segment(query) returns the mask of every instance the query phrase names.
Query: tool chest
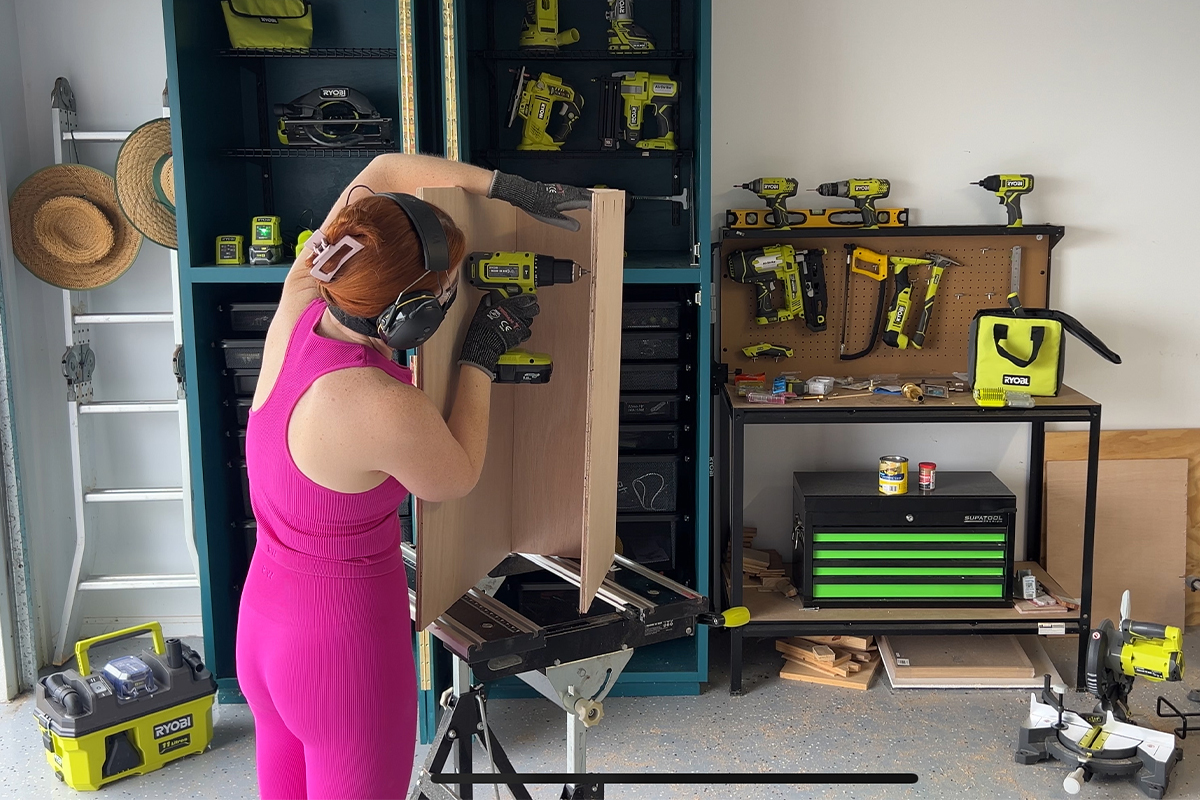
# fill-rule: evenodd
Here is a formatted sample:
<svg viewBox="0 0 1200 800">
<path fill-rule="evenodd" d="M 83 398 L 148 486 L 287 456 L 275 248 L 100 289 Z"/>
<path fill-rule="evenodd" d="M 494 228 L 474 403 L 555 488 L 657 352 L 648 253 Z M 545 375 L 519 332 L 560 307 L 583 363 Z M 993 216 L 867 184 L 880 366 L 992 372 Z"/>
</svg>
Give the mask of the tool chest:
<svg viewBox="0 0 1200 800">
<path fill-rule="evenodd" d="M 911 490 L 905 495 L 884 496 L 879 493 L 877 472 L 794 472 L 793 489 L 792 579 L 807 606 L 908 606 L 1009 607 L 1012 602 L 1016 498 L 991 472 L 939 472 L 936 489 L 930 492 Z"/>
</svg>

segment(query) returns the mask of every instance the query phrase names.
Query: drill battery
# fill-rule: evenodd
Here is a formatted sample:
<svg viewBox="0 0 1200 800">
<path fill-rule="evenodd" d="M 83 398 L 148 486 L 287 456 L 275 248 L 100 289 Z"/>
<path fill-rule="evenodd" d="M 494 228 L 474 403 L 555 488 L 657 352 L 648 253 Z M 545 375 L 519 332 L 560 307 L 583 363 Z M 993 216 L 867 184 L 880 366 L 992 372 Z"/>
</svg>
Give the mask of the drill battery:
<svg viewBox="0 0 1200 800">
<path fill-rule="evenodd" d="M 159 622 L 151 622 L 78 642 L 75 648 L 77 667 L 41 678 L 36 687 L 36 718 L 46 752 L 47 761 L 60 779 L 76 790 L 94 790 L 123 777 L 151 772 L 178 758 L 203 752 L 212 743 L 212 707 L 217 687 L 214 678 L 197 653 L 177 639 L 164 640 Z M 153 650 L 112 659 L 99 672 L 91 672 L 88 654 L 90 647 L 146 634 L 153 635 Z"/>
</svg>

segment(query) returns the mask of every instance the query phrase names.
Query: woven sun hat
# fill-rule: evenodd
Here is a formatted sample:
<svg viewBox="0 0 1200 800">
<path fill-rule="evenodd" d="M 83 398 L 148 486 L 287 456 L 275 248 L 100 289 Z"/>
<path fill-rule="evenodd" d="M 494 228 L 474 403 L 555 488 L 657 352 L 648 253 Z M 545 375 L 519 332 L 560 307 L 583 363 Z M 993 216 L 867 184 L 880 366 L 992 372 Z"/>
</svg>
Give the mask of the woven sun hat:
<svg viewBox="0 0 1200 800">
<path fill-rule="evenodd" d="M 116 192 L 120 207 L 134 227 L 152 241 L 169 248 L 177 248 L 177 237 L 170 120 L 156 119 L 135 129 L 123 143 L 116 160 Z"/>
<path fill-rule="evenodd" d="M 120 277 L 133 263 L 144 239 L 122 213 L 117 200 L 114 179 L 96 168 L 73 164 L 64 164 L 45 168 L 33 174 L 17 187 L 10 201 L 10 213 L 14 252 L 18 260 L 38 278 L 60 288 L 74 290 L 90 290 L 108 284 Z"/>
</svg>

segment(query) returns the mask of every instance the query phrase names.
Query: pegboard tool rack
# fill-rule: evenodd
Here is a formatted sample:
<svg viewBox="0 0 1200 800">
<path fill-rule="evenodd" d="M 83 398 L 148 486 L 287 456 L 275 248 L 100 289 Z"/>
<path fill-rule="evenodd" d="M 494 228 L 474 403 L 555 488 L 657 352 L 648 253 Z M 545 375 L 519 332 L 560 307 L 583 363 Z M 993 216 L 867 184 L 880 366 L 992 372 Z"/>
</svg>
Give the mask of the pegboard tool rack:
<svg viewBox="0 0 1200 800">
<path fill-rule="evenodd" d="M 1050 252 L 1066 233 L 1062 227 L 1042 225 L 1012 229 L 996 226 L 933 226 L 868 230 L 854 229 L 724 230 L 714 250 L 718 326 L 714 334 L 720 364 L 714 364 L 715 472 L 711 585 L 724 587 L 724 607 L 745 605 L 752 611 L 750 624 L 730 631 L 730 693 L 742 693 L 742 654 L 744 638 L 853 633 L 857 635 L 1038 634 L 1049 623 L 1054 633 L 1077 634 L 1079 643 L 1077 685 L 1083 686 L 1090 617 L 1093 551 L 1101 411 L 1101 404 L 1064 385 L 1058 397 L 1038 399 L 1034 409 L 980 409 L 966 393 L 916 404 L 896 396 L 876 395 L 791 403 L 783 406 L 750 404 L 719 377 L 741 369 L 748 372 L 800 371 L 803 376 L 895 372 L 914 377 L 942 375 L 966 369 L 966 328 L 961 329 L 961 344 L 953 325 L 937 325 L 938 320 L 970 320 L 977 308 L 1005 306 L 1010 266 L 985 258 L 966 261 L 967 252 L 996 249 L 1009 259 L 1012 245 L 1022 245 L 1021 295 L 1027 307 L 1045 306 L 1050 282 Z M 1024 559 L 1017 568 L 1031 568 L 1048 586 L 1058 585 L 1039 565 L 1041 554 L 1044 443 L 1046 422 L 1087 422 L 1089 433 L 1079 609 L 1050 614 L 1022 615 L 1014 609 L 926 608 L 803 608 L 799 602 L 776 593 L 744 592 L 741 579 L 725 582 L 719 566 L 731 536 L 739 544 L 744 521 L 745 431 L 747 424 L 859 424 L 1022 423 L 1030 426 L 1025 516 Z M 855 242 L 881 253 L 918 257 L 929 250 L 951 256 L 964 265 L 947 269 L 940 289 L 932 326 L 925 350 L 899 350 L 878 345 L 876 352 L 855 362 L 837 360 L 846 242 Z M 754 298 L 750 287 L 729 280 L 725 264 L 730 251 L 786 242 L 797 248 L 826 247 L 829 322 L 825 332 L 809 332 L 800 321 L 760 327 L 753 322 Z M 954 293 L 953 270 L 970 270 L 974 262 L 981 282 L 993 281 L 993 299 L 972 297 L 952 314 L 946 312 Z M 741 355 L 741 346 L 765 340 L 795 348 L 792 359 L 753 362 Z M 917 273 L 913 293 L 917 317 L 924 296 L 925 276 Z M 742 549 L 731 550 L 730 576 L 742 575 Z M 868 299 L 873 313 L 875 287 L 872 282 Z M 778 333 L 785 325 L 794 328 L 785 336 Z"/>
</svg>

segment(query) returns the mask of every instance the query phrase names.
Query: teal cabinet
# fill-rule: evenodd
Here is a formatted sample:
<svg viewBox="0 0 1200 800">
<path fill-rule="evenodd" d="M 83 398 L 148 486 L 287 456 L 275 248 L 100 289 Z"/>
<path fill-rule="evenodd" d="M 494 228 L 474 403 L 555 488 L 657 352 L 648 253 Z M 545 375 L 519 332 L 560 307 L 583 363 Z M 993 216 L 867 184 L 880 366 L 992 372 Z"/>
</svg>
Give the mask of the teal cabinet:
<svg viewBox="0 0 1200 800">
<path fill-rule="evenodd" d="M 319 222 L 343 186 L 373 155 L 394 151 L 437 153 L 537 178 L 616 186 L 637 194 L 672 195 L 688 189 L 689 208 L 659 201 L 638 201 L 627 218 L 626 300 L 635 301 L 679 300 L 689 327 L 679 391 L 685 435 L 675 515 L 681 518 L 672 576 L 710 593 L 709 508 L 711 285 L 706 256 L 709 238 L 708 93 L 709 1 L 636 4 L 637 22 L 656 36 L 660 52 L 612 59 L 604 49 L 604 0 L 563 5 L 584 37 L 573 56 L 567 47 L 556 57 L 527 58 L 516 46 L 523 4 L 517 0 L 399 0 L 313 0 L 314 40 L 310 52 L 232 51 L 219 4 L 202 0 L 163 0 L 179 231 L 179 260 L 194 509 L 207 659 L 225 702 L 240 700 L 235 659 L 237 610 L 248 564 L 249 514 L 245 507 L 238 436 L 249 401 L 236 393 L 254 381 L 226 366 L 221 340 L 263 335 L 234 330 L 232 305 L 276 302 L 287 266 L 216 266 L 216 236 L 235 233 L 249 238 L 252 216 L 279 214 L 285 239 Z M 681 82 L 677 151 L 599 153 L 594 78 L 623 69 L 668 73 Z M 393 139 L 338 148 L 289 146 L 279 142 L 274 108 L 322 86 L 348 86 L 360 91 L 390 123 Z M 523 64 L 540 71 L 560 70 L 585 95 L 584 115 L 559 158 L 516 150 L 521 128 L 506 126 L 510 70 Z M 693 638 L 639 651 L 617 687 L 617 694 L 694 694 L 707 678 L 707 629 Z M 425 651 L 414 636 L 414 651 L 424 670 L 421 696 L 423 729 L 436 721 L 436 698 L 448 675 L 446 657 L 435 641 Z"/>
</svg>

